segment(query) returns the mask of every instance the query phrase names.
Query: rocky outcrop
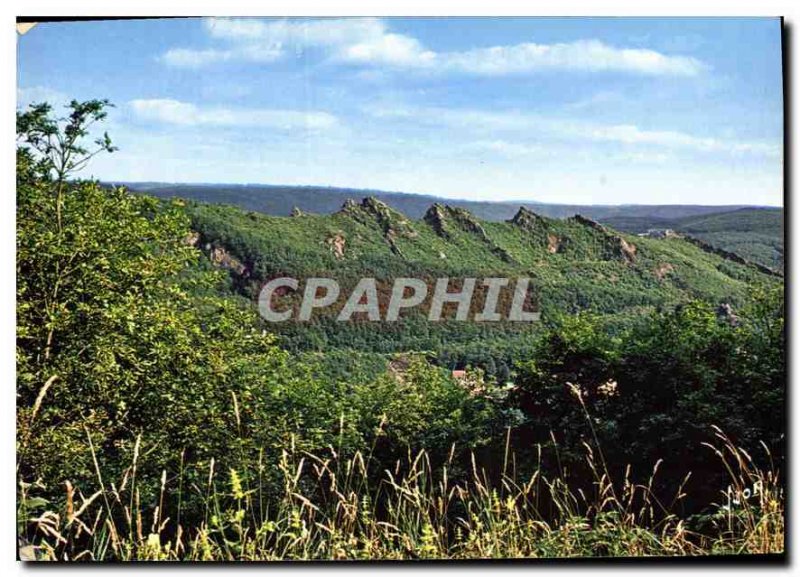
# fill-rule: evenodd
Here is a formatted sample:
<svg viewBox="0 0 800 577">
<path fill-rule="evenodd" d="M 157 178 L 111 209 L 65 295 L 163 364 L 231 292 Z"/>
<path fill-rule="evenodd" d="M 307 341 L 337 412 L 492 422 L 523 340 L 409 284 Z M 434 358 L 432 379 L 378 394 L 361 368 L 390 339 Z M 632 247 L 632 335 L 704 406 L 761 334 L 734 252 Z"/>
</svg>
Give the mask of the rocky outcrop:
<svg viewBox="0 0 800 577">
<path fill-rule="evenodd" d="M 526 208 L 522 205 L 513 218 L 507 221 L 529 233 L 532 233 L 544 246 L 546 251 L 551 254 L 564 253 L 569 243 L 569 239 L 556 234 L 552 231 L 547 219 Z"/>
<path fill-rule="evenodd" d="M 451 235 L 448 229 L 451 224 L 465 231 L 475 235 L 485 242 L 491 242 L 484 228 L 470 212 L 462 208 L 435 203 L 428 209 L 423 218 L 426 222 L 432 226 L 438 235 L 444 238 L 449 239 Z"/>
<path fill-rule="evenodd" d="M 664 239 L 677 238 L 682 239 L 696 246 L 702 250 L 736 263 L 753 268 L 767 275 L 783 278 L 782 273 L 755 262 L 746 259 L 737 254 L 713 246 L 697 238 L 685 234 L 681 234 L 669 229 L 661 231 L 649 231 L 643 235 L 652 238 Z M 634 262 L 636 255 L 636 246 L 599 223 L 577 214 L 572 219 L 576 222 L 593 229 L 604 235 L 609 243 L 609 247 L 614 254 L 619 256 L 630 262 Z"/>
<path fill-rule="evenodd" d="M 357 210 L 359 206 L 355 200 L 351 198 L 347 198 L 340 209 L 338 214 L 354 214 Z"/>
<path fill-rule="evenodd" d="M 632 262 L 635 260 L 636 253 L 637 247 L 632 243 L 627 242 L 624 238 L 618 236 L 614 236 L 613 241 L 615 248 L 619 247 L 618 248 L 621 254 L 627 261 Z"/>
<path fill-rule="evenodd" d="M 448 240 L 450 239 L 450 235 L 446 227 L 445 207 L 439 203 L 435 203 L 427 210 L 422 219 L 433 228 L 437 235 Z"/>
<path fill-rule="evenodd" d="M 603 225 L 598 222 L 591 219 L 583 216 L 579 214 L 575 214 L 572 218 L 575 222 L 591 228 L 605 234 L 609 234 L 609 230 Z"/>
<path fill-rule="evenodd" d="M 196 231 L 190 231 L 184 239 L 184 243 L 189 246 L 193 247 L 197 247 L 200 242 L 200 233 Z"/>
<path fill-rule="evenodd" d="M 644 233 L 640 233 L 636 236 L 642 237 L 659 239 L 676 238 L 681 238 L 680 234 L 671 229 L 650 229 Z"/>
<path fill-rule="evenodd" d="M 374 197 L 366 197 L 360 203 L 348 198 L 337 213 L 347 215 L 365 224 L 377 223 L 384 233 L 391 233 L 396 236 L 402 236 L 415 237 L 417 234 L 412 227 L 410 221 L 402 214 L 392 209 L 386 204 Z"/>
<path fill-rule="evenodd" d="M 627 241 L 622 237 L 594 220 L 576 214 L 572 219 L 573 221 L 588 227 L 600 233 L 604 239 L 604 244 L 610 256 L 614 258 L 619 258 L 629 263 L 635 262 L 637 249 L 636 245 Z"/>
<path fill-rule="evenodd" d="M 552 234 L 547 234 L 547 249 L 548 253 L 554 254 L 563 252 L 567 244 L 563 238 Z"/>
<path fill-rule="evenodd" d="M 249 269 L 240 261 L 228 252 L 224 247 L 211 245 L 209 249 L 209 257 L 212 263 L 215 265 L 228 270 L 240 277 L 245 277 L 249 276 Z"/>
<path fill-rule="evenodd" d="M 486 242 L 490 240 L 483 227 L 471 213 L 465 209 L 457 207 L 445 207 L 449 209 L 450 216 L 455 220 L 462 229 L 476 235 Z"/>
<path fill-rule="evenodd" d="M 727 303 L 721 303 L 717 309 L 716 313 L 719 320 L 732 326 L 737 326 L 741 323 L 738 315 L 736 315 L 731 305 Z"/>
<path fill-rule="evenodd" d="M 513 258 L 506 250 L 499 246 L 490 238 L 481 224 L 470 212 L 462 208 L 434 203 L 425 213 L 423 220 L 431 226 L 437 235 L 447 240 L 452 240 L 451 226 L 476 236 L 483 242 L 488 245 L 494 254 L 506 262 L 514 262 Z"/>
<path fill-rule="evenodd" d="M 294 206 L 291 211 L 290 213 L 290 217 L 298 217 L 305 216 L 305 214 L 299 207 L 295 206 Z"/>
<path fill-rule="evenodd" d="M 343 259 L 345 254 L 346 240 L 342 233 L 338 233 L 326 239 L 326 243 L 330 248 L 330 249 L 336 258 L 339 259 Z"/>
<path fill-rule="evenodd" d="M 386 204 L 374 197 L 368 197 L 363 199 L 360 204 L 351 199 L 347 199 L 338 213 L 345 214 L 357 221 L 368 226 L 377 224 L 381 231 L 385 240 L 392 251 L 399 256 L 404 256 L 396 240 L 401 237 L 415 238 L 418 234 L 411 225 L 410 221 L 402 214 L 392 209 Z"/>
<path fill-rule="evenodd" d="M 674 266 L 670 263 L 661 263 L 653 271 L 655 275 L 659 280 L 663 280 L 670 272 L 674 271 Z"/>
<path fill-rule="evenodd" d="M 546 222 L 542 217 L 526 208 L 521 206 L 515 216 L 507 222 L 528 230 L 533 231 L 547 226 Z"/>
<path fill-rule="evenodd" d="M 204 253 L 215 266 L 226 269 L 235 277 L 240 280 L 246 279 L 250 277 L 250 268 L 244 263 L 234 256 L 223 246 L 210 242 L 202 243 L 202 235 L 196 231 L 190 231 L 184 239 L 184 243 L 199 250 Z"/>
<path fill-rule="evenodd" d="M 395 211 L 381 201 L 374 197 L 368 197 L 363 200 L 361 206 L 368 214 L 372 215 L 381 227 L 385 234 L 395 236 L 404 236 L 412 238 L 417 236 L 408 219 L 400 213 Z"/>
</svg>

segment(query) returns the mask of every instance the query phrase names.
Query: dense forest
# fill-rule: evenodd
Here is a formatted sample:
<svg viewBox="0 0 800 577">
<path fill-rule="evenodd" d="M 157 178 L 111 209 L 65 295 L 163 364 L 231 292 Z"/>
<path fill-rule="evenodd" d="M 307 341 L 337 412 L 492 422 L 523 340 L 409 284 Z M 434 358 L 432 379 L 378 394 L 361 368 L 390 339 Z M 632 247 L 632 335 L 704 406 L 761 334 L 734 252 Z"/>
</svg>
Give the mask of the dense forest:
<svg viewBox="0 0 800 577">
<path fill-rule="evenodd" d="M 63 118 L 46 103 L 17 112 L 17 529 L 21 557 L 60 560 L 184 559 L 193 560 L 376 559 L 680 555 L 784 552 L 785 386 L 784 278 L 756 260 L 696 239 L 691 229 L 662 238 L 619 232 L 584 215 L 553 219 L 522 207 L 502 222 L 482 219 L 462 207 L 433 204 L 414 219 L 375 198 L 346 203 L 333 214 L 272 216 L 228 205 L 162 198 L 73 177 L 93 156 L 116 150 L 107 134 L 93 141 L 89 131 L 105 118 L 106 101 L 72 102 Z M 412 313 L 397 322 L 336 322 L 322 314 L 309 323 L 266 323 L 258 314 L 254 299 L 264 281 L 280 276 L 334 276 L 346 287 L 361 277 L 529 277 L 543 318 L 537 323 L 430 322 Z M 735 234 L 718 219 L 694 224 L 709 233 Z"/>
</svg>

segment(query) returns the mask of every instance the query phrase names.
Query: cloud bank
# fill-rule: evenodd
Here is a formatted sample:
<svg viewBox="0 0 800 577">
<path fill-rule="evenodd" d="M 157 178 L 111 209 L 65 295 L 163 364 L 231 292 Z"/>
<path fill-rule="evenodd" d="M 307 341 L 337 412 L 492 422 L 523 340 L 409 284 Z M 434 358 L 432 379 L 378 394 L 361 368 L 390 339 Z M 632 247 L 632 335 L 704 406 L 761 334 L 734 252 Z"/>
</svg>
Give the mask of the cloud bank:
<svg viewBox="0 0 800 577">
<path fill-rule="evenodd" d="M 425 47 L 417 38 L 389 31 L 386 21 L 370 18 L 262 21 L 255 19 L 233 19 L 211 18 L 205 20 L 205 30 L 212 39 L 223 43 L 223 47 L 199 49 L 182 47 L 171 49 L 162 55 L 162 61 L 171 66 L 197 68 L 222 62 L 238 61 L 257 63 L 271 63 L 299 51 L 317 51 L 329 63 L 374 66 L 414 71 L 451 72 L 482 76 L 524 75 L 547 70 L 596 72 L 616 72 L 655 76 L 695 76 L 707 69 L 707 65 L 692 57 L 667 55 L 650 49 L 614 47 L 593 38 L 564 43 L 542 44 L 531 42 L 509 45 L 478 48 L 464 51 L 438 52 Z"/>
</svg>

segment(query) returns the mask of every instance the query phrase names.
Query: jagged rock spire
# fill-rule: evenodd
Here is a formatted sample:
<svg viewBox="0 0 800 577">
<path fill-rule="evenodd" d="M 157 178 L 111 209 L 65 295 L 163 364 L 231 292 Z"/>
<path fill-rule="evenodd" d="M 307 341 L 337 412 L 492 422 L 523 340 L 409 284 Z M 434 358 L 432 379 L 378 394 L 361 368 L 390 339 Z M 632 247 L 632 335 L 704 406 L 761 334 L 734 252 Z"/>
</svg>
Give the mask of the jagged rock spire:
<svg viewBox="0 0 800 577">
<path fill-rule="evenodd" d="M 518 226 L 527 227 L 535 226 L 536 223 L 543 220 L 541 216 L 521 205 L 514 217 L 507 222 L 509 222 Z"/>
</svg>

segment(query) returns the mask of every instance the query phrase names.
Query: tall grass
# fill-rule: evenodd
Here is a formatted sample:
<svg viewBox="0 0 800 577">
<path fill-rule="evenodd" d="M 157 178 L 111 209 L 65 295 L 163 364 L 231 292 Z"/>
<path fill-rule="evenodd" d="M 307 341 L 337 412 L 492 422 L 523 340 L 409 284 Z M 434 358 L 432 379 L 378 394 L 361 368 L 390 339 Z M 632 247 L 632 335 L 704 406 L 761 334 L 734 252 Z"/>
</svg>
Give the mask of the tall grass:
<svg viewBox="0 0 800 577">
<path fill-rule="evenodd" d="M 331 446 L 326 457 L 297 450 L 293 440 L 279 458 L 278 469 L 282 486 L 276 498 L 266 496 L 263 454 L 255 471 L 218 470 L 213 458 L 208 464 L 204 487 L 191 483 L 192 496 L 202 503 L 203 511 L 190 526 L 182 522 L 185 487 L 183 454 L 177 476 L 168 483 L 167 470 L 161 473 L 159 491 L 142 491 L 137 478 L 142 439 L 136 438 L 131 464 L 116 483 L 104 479 L 88 429 L 86 433 L 97 485 L 88 496 L 67 480 L 62 506 L 54 507 L 37 495 L 42 485 L 18 482 L 18 529 L 21 559 L 66 561 L 139 560 L 243 561 L 269 560 L 542 558 L 600 556 L 671 556 L 784 552 L 784 493 L 767 446 L 761 446 L 771 466 L 760 469 L 750 455 L 715 427 L 716 443 L 705 445 L 722 462 L 731 483 L 718 502 L 708 505 L 717 512 L 705 518 L 707 531 L 688 530 L 686 521 L 671 511 L 685 496 L 686 475 L 669 504 L 661 503 L 652 490 L 661 461 L 656 463 L 646 484 L 631 482 L 629 467 L 620 481 L 612 479 L 580 387 L 568 383 L 592 430 L 593 445 L 584 442 L 586 464 L 592 476 L 591 490 L 573 489 L 564 470 L 549 478 L 541 466 L 541 448 L 535 472 L 523 479 L 517 474 L 508 431 L 500 480 L 493 482 L 472 453 L 469 472 L 453 482 L 455 445 L 442 465 L 434 469 L 428 452 L 409 453 L 390 470 L 370 472 L 374 448 L 345 458 Z M 140 493 L 159 495 L 156 502 L 141 503 Z M 239 423 L 238 402 L 234 395 L 234 409 Z"/>
<path fill-rule="evenodd" d="M 449 478 L 454 452 L 440 470 L 433 470 L 427 451 L 410 454 L 375 482 L 368 473 L 369 454 L 358 453 L 346 459 L 333 452 L 326 458 L 288 448 L 281 456 L 279 467 L 283 484 L 280 498 L 264 503 L 258 487 L 248 487 L 242 478 L 260 478 L 234 470 L 219 471 L 209 462 L 205 486 L 193 488 L 204 496 L 205 515 L 194 527 L 181 524 L 182 473 L 170 484 L 162 473 L 158 502 L 141 504 L 137 482 L 138 442 L 133 461 L 119 481 L 107 484 L 96 464 L 97 487 L 88 496 L 67 481 L 63 506 L 56 510 L 35 496 L 37 486 L 20 482 L 18 495 L 20 535 L 29 535 L 21 548 L 22 558 L 48 560 L 204 560 L 367 559 L 444 559 L 606 556 L 660 556 L 783 552 L 784 543 L 784 498 L 776 471 L 758 469 L 749 454 L 717 430 L 718 444 L 708 446 L 724 464 L 730 474 L 731 490 L 722 496 L 710 535 L 689 531 L 685 523 L 654 498 L 651 489 L 658 465 L 647 484 L 634 484 L 626 477 L 614 484 L 596 449 L 586 445 L 586 460 L 594 476 L 592 495 L 570 488 L 564 477 L 546 478 L 539 469 L 526 479 L 517 479 L 507 451 L 501 482 L 493 486 L 473 458 L 468 480 L 454 483 Z M 166 512 L 166 502 L 179 503 L 173 517 Z M 683 498 L 683 488 L 677 487 L 675 502 Z"/>
</svg>

